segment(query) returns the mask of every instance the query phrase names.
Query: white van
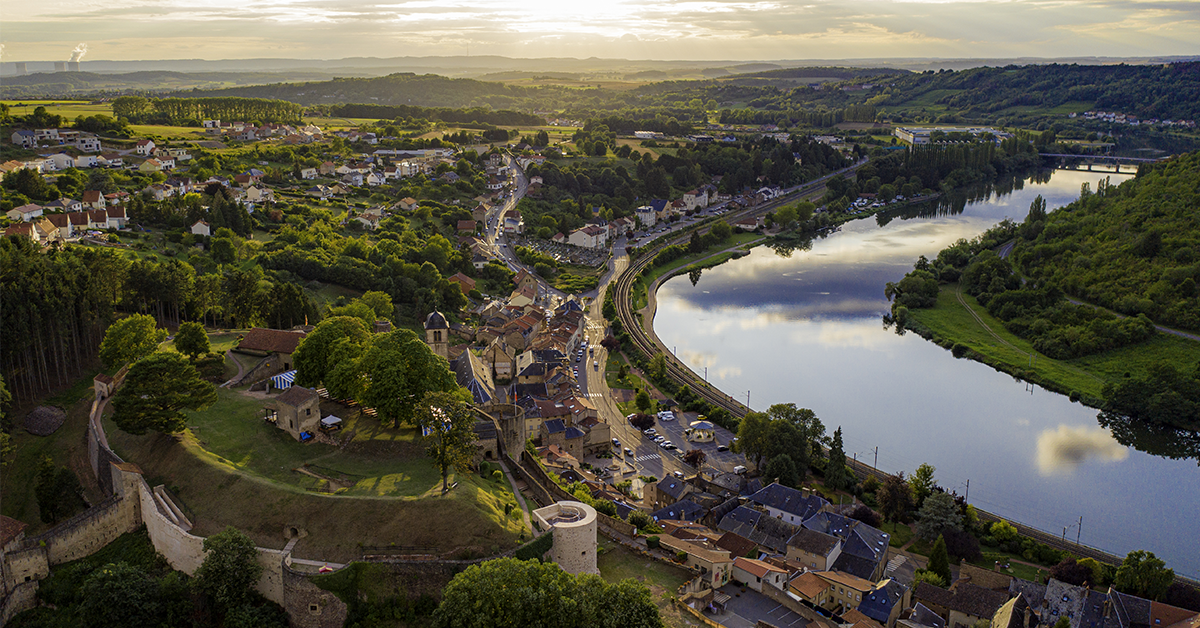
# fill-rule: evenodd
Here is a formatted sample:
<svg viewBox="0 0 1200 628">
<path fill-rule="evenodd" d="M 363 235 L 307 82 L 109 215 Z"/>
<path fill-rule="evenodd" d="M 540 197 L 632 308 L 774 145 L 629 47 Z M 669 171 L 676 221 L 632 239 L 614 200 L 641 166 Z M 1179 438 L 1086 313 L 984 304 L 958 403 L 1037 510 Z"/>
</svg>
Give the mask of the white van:
<svg viewBox="0 0 1200 628">
<path fill-rule="evenodd" d="M 745 474 L 747 470 L 745 466 L 739 465 L 734 467 L 733 472 L 738 475 Z"/>
</svg>

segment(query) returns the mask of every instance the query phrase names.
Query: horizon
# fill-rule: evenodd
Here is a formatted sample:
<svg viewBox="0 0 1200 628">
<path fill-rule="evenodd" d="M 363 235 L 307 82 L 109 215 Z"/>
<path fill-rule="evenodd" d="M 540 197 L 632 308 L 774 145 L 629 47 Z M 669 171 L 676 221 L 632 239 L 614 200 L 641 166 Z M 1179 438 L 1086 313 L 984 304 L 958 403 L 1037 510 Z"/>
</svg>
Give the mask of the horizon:
<svg viewBox="0 0 1200 628">
<path fill-rule="evenodd" d="M 716 57 L 742 62 L 770 59 L 861 59 L 896 58 L 967 59 L 1190 56 L 1200 54 L 1200 5 L 1189 0 L 1012 0 L 858 0 L 850 3 L 716 0 L 647 3 L 628 0 L 604 0 L 582 9 L 546 0 L 511 7 L 470 0 L 402 0 L 388 4 L 344 1 L 330 7 L 305 0 L 256 0 L 192 3 L 169 0 L 148 0 L 116 7 L 53 1 L 7 6 L 1 43 L 4 62 L 89 61 L 89 55 L 111 62 L 187 60 L 392 58 L 403 52 L 416 57 L 497 56 L 528 59 L 617 58 L 632 60 L 700 60 Z M 170 60 L 159 56 L 165 49 L 178 56 Z"/>
</svg>

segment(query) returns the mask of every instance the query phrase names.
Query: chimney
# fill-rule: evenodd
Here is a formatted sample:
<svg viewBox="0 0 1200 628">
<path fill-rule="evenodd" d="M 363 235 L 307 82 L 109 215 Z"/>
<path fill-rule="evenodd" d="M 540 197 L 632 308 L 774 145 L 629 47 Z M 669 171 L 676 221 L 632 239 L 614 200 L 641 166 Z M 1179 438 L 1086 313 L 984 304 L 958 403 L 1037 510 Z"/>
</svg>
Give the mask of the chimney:
<svg viewBox="0 0 1200 628">
<path fill-rule="evenodd" d="M 66 62 L 54 62 L 54 68 L 55 72 L 62 72 L 66 71 Z"/>
<path fill-rule="evenodd" d="M 68 71 L 73 72 L 80 72 L 80 62 L 76 61 L 70 61 L 67 65 Z"/>
<path fill-rule="evenodd" d="M 15 63 L 15 73 L 22 76 L 27 74 L 27 68 L 26 63 L 22 62 L 17 62 L 19 63 Z"/>
</svg>

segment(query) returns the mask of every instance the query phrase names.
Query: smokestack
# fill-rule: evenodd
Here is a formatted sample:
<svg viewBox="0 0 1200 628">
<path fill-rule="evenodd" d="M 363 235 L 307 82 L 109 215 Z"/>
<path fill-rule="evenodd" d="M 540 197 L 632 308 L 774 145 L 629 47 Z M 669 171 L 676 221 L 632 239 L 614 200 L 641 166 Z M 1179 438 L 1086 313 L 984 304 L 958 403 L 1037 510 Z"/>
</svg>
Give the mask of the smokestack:
<svg viewBox="0 0 1200 628">
<path fill-rule="evenodd" d="M 71 61 L 67 63 L 67 67 L 68 71 L 73 72 L 80 72 L 80 63 L 77 61 Z"/>
<path fill-rule="evenodd" d="M 17 75 L 27 75 L 27 68 L 26 63 L 22 62 L 17 62 L 19 63 L 15 63 L 15 71 Z"/>
<path fill-rule="evenodd" d="M 81 61 L 83 57 L 87 52 L 87 43 L 79 43 L 73 50 L 69 61 L 77 63 Z"/>
<path fill-rule="evenodd" d="M 55 72 L 66 72 L 66 62 L 54 62 L 54 68 Z"/>
</svg>

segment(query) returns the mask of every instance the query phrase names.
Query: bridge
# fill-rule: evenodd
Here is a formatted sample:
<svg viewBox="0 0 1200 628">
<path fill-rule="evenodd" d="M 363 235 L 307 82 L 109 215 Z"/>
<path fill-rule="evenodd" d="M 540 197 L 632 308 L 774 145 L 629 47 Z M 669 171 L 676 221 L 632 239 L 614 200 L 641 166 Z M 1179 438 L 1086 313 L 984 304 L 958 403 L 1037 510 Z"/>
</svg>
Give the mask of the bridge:
<svg viewBox="0 0 1200 628">
<path fill-rule="evenodd" d="M 1154 158 L 1146 158 L 1105 155 L 1063 154 L 1047 153 L 1039 153 L 1040 157 L 1047 158 L 1081 160 L 1086 163 L 1078 165 L 1086 165 L 1086 170 L 1092 170 L 1092 165 L 1098 162 L 1103 163 L 1112 163 L 1116 168 L 1116 172 L 1120 172 L 1121 165 L 1131 165 L 1135 167 L 1143 163 L 1153 163 L 1166 159 L 1166 157 Z M 1070 169 L 1080 169 L 1078 167 Z"/>
</svg>

